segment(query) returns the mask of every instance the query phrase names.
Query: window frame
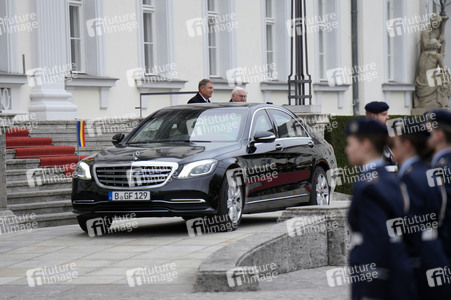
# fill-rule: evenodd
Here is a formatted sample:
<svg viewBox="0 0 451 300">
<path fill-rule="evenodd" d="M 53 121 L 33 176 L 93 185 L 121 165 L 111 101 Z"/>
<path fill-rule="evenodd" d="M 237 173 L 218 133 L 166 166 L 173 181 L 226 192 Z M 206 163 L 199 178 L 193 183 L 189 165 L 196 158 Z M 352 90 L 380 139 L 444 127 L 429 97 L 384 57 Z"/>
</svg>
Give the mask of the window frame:
<svg viewBox="0 0 451 300">
<path fill-rule="evenodd" d="M 78 73 L 82 74 L 86 73 L 86 55 L 85 40 L 84 23 L 84 4 L 82 0 L 67 0 L 66 5 L 66 15 L 67 23 L 66 21 L 67 44 L 67 50 L 68 60 L 72 67 L 71 70 L 72 73 Z M 73 63 L 72 42 L 71 29 L 72 22 L 70 10 L 71 10 L 71 7 L 76 7 L 78 11 L 78 29 L 80 33 L 79 41 L 80 55 L 80 67 Z M 73 69 L 74 65 L 79 68 Z"/>
<path fill-rule="evenodd" d="M 267 66 L 272 64 L 276 64 L 277 59 L 277 55 L 275 39 L 276 19 L 276 6 L 274 0 L 265 0 L 264 4 L 265 6 L 265 26 L 264 30 L 265 34 L 265 61 Z M 268 80 L 277 80 L 277 75 L 273 77 L 274 73 L 268 66 L 268 70 L 266 75 Z M 271 45 L 268 37 L 269 33 L 271 36 Z M 268 8 L 268 1 L 271 6 L 269 11 Z M 269 44 L 272 49 L 269 49 Z M 271 55 L 271 62 L 269 58 Z M 268 12 L 271 14 L 268 16 Z"/>
<path fill-rule="evenodd" d="M 210 23 L 210 19 L 214 19 L 216 20 L 219 14 L 219 5 L 218 0 L 207 0 L 207 28 L 206 26 L 207 34 L 206 32 L 207 38 L 208 64 L 208 73 L 209 77 L 220 78 L 221 76 L 221 72 L 219 54 L 220 56 L 219 45 L 219 33 L 214 31 L 215 30 L 210 30 L 210 26 L 215 27 L 216 21 L 214 23 Z M 215 64 L 216 74 L 213 74 L 212 69 L 211 61 L 212 61 L 211 57 L 211 53 L 212 49 L 215 53 L 215 57 L 214 62 Z M 210 39 L 213 32 L 215 45 L 213 47 L 210 43 Z M 210 10 L 209 3 L 214 3 L 214 10 Z"/>
<path fill-rule="evenodd" d="M 147 0 L 142 0 L 141 3 L 142 9 L 141 14 L 142 12 L 142 43 L 141 47 L 143 52 L 143 65 L 144 75 L 148 76 L 151 75 L 159 75 L 151 71 L 155 70 L 155 66 L 158 64 L 157 59 L 158 55 L 157 54 L 158 48 L 156 36 L 156 18 L 157 16 L 156 11 L 155 0 L 150 0 L 151 4 L 147 4 L 143 3 Z M 145 32 L 146 34 L 145 25 L 146 15 L 150 15 L 151 31 L 151 36 L 152 42 L 146 42 L 146 37 Z M 151 62 L 150 66 L 147 65 L 146 61 L 148 57 L 147 49 L 146 45 L 151 45 L 152 49 Z"/>
</svg>

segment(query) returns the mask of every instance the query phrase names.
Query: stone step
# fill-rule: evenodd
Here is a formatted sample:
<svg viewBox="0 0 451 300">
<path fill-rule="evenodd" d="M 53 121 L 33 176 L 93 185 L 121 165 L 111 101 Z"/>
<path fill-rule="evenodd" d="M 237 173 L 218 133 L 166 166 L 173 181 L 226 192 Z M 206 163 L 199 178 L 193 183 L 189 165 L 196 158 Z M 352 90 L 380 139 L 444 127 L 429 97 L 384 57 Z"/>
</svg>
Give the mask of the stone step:
<svg viewBox="0 0 451 300">
<path fill-rule="evenodd" d="M 71 200 L 60 200 L 62 201 L 42 202 L 36 202 L 30 203 L 16 204 L 8 205 L 8 209 L 12 210 L 15 215 L 24 215 L 28 214 L 29 215 L 33 213 L 37 215 L 50 214 L 66 212 L 72 212 L 72 207 Z"/>
<path fill-rule="evenodd" d="M 6 168 L 7 170 L 26 169 L 31 169 L 38 168 L 40 164 L 40 159 L 7 159 L 6 162 Z"/>
<path fill-rule="evenodd" d="M 27 180 L 13 181 L 7 181 L 7 193 L 10 194 L 18 192 L 29 191 L 45 191 L 63 189 L 67 189 L 71 188 L 72 184 L 72 179 L 68 178 L 63 175 L 62 176 L 54 175 L 56 176 L 48 175 L 38 176 L 31 175 Z"/>
<path fill-rule="evenodd" d="M 36 175 L 38 174 L 38 170 L 42 170 L 42 168 L 37 168 L 35 169 L 17 169 L 7 170 L 6 172 L 7 176 L 7 180 L 8 182 L 17 181 L 23 181 L 28 180 L 27 171 L 31 173 L 28 173 L 30 177 L 34 174 Z M 64 174 L 64 171 L 60 168 L 52 168 L 47 171 L 48 173 L 50 172 L 55 175 L 60 176 Z M 37 171 L 30 171 L 32 170 L 36 170 Z"/>
<path fill-rule="evenodd" d="M 6 149 L 6 159 L 14 159 L 15 157 L 16 150 L 14 149 Z"/>
<path fill-rule="evenodd" d="M 65 188 L 45 191 L 47 190 L 35 191 L 25 191 L 12 193 L 8 193 L 7 198 L 8 196 L 8 205 L 22 204 L 26 203 L 43 202 L 49 202 L 67 200 L 71 200 L 71 196 L 72 188 Z"/>
<path fill-rule="evenodd" d="M 39 228 L 56 226 L 69 225 L 78 224 L 75 213 L 69 212 L 62 212 L 60 213 L 56 213 L 37 215 L 35 220 L 37 223 Z"/>
</svg>

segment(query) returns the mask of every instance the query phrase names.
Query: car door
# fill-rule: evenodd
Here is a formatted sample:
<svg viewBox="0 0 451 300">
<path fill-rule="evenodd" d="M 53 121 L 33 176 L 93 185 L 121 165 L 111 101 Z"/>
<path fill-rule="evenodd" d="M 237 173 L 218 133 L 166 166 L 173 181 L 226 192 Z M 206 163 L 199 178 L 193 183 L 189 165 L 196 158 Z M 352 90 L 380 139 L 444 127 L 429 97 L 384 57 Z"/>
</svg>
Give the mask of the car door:
<svg viewBox="0 0 451 300">
<path fill-rule="evenodd" d="M 314 143 L 300 122 L 293 116 L 287 112 L 277 109 L 269 109 L 268 111 L 276 127 L 276 132 L 279 138 L 279 142 L 283 144 L 283 151 L 287 158 L 287 162 L 286 169 L 281 180 L 285 189 L 292 197 L 286 198 L 279 202 L 282 207 L 293 206 L 309 200 L 310 190 L 311 185 L 310 180 L 312 175 L 314 160 Z"/>
<path fill-rule="evenodd" d="M 243 171 L 245 175 L 247 202 L 247 209 L 254 211 L 261 211 L 270 210 L 277 206 L 272 199 L 284 194 L 284 189 L 277 184 L 277 179 L 282 171 L 285 169 L 286 162 L 286 155 L 283 151 L 283 145 L 277 139 L 271 142 L 253 143 L 254 136 L 258 132 L 271 132 L 275 134 L 275 129 L 265 109 L 258 109 L 253 115 L 251 122 L 251 127 L 249 137 L 250 142 L 247 153 L 243 158 L 246 165 Z"/>
</svg>

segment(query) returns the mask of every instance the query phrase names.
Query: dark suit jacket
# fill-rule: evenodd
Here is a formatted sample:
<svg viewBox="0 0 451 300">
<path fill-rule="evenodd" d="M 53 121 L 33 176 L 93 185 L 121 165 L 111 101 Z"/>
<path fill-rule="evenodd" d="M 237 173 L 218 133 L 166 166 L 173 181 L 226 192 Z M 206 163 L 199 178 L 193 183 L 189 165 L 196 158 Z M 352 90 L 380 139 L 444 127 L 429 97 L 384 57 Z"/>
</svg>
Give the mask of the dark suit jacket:
<svg viewBox="0 0 451 300">
<path fill-rule="evenodd" d="M 207 102 L 206 102 L 200 94 L 201 93 L 197 93 L 195 96 L 188 101 L 188 104 L 192 103 L 210 103 L 209 99 L 208 101 L 207 99 Z"/>
</svg>

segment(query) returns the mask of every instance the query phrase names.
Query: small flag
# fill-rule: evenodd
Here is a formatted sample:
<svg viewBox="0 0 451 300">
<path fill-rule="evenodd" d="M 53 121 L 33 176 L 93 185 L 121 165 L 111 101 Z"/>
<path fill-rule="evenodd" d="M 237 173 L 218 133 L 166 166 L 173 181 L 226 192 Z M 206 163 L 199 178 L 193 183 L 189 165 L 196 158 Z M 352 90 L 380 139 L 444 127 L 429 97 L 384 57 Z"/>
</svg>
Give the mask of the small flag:
<svg viewBox="0 0 451 300">
<path fill-rule="evenodd" d="M 77 128 L 78 146 L 80 147 L 84 147 L 86 146 L 85 133 L 85 121 L 78 121 L 77 124 Z"/>
</svg>

